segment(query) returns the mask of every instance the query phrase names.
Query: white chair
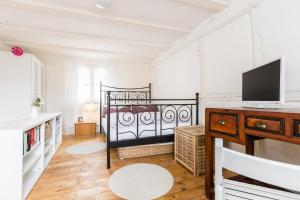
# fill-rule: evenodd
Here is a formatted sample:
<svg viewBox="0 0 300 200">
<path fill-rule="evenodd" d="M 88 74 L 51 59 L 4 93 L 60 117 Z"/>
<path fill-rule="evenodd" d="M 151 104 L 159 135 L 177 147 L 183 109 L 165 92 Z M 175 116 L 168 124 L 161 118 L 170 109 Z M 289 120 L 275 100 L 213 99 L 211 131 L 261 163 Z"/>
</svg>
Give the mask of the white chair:
<svg viewBox="0 0 300 200">
<path fill-rule="evenodd" d="M 248 155 L 228 149 L 223 147 L 223 139 L 216 139 L 215 144 L 215 200 L 239 200 L 243 199 L 260 200 L 300 200 L 300 166 L 283 163 Z M 286 189 L 292 192 L 288 192 L 269 188 L 236 181 L 224 179 L 222 173 L 222 169 L 226 169 L 249 178 Z"/>
</svg>

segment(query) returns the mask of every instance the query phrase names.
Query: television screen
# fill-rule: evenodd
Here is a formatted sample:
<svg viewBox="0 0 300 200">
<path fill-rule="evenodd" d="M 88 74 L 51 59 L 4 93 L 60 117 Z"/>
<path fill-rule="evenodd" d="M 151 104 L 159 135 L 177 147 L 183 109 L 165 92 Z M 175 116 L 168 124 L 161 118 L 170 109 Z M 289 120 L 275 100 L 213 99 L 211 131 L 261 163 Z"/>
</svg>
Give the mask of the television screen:
<svg viewBox="0 0 300 200">
<path fill-rule="evenodd" d="M 247 72 L 243 73 L 242 82 L 242 101 L 268 101 L 272 102 L 276 101 L 280 101 L 281 83 L 281 60 L 277 60 L 275 61 L 260 67 Z"/>
</svg>

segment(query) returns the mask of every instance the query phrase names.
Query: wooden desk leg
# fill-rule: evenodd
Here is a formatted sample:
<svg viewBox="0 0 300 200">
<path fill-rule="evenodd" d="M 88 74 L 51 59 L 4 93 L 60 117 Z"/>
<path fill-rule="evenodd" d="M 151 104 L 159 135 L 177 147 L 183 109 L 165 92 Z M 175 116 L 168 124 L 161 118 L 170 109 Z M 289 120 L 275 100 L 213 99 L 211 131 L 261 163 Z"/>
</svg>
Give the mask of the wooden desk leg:
<svg viewBox="0 0 300 200">
<path fill-rule="evenodd" d="M 251 155 L 253 155 L 254 157 L 255 153 L 254 142 L 256 140 L 251 136 L 246 136 L 245 146 L 246 150 L 246 154 Z"/>
<path fill-rule="evenodd" d="M 205 187 L 206 197 L 210 199 L 213 199 L 214 194 L 214 190 L 213 169 L 214 169 L 213 162 L 214 157 L 213 153 L 214 145 L 214 138 L 212 137 L 208 134 L 206 134 L 206 147 L 205 152 L 206 150 L 205 158 L 206 162 L 205 177 Z"/>
</svg>

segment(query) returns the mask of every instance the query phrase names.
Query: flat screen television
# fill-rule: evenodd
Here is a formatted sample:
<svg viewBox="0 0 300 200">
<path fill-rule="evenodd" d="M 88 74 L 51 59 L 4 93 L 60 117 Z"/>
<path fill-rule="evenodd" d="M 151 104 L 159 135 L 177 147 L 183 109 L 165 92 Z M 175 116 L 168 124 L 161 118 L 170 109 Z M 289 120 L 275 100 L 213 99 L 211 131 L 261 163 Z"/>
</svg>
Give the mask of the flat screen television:
<svg viewBox="0 0 300 200">
<path fill-rule="evenodd" d="M 285 63 L 283 57 L 279 59 L 261 66 L 252 70 L 243 73 L 242 78 L 242 98 L 243 102 L 248 102 L 252 105 L 263 106 L 267 104 L 275 104 L 284 103 L 285 86 L 284 81 L 285 83 Z"/>
</svg>

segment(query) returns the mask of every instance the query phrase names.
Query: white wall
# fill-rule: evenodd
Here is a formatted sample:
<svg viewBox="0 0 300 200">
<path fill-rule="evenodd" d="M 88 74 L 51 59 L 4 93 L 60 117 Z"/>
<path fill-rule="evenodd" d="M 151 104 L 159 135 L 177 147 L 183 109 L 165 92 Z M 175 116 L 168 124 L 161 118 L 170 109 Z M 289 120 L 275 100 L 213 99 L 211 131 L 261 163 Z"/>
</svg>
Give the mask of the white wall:
<svg viewBox="0 0 300 200">
<path fill-rule="evenodd" d="M 37 56 L 46 66 L 46 108 L 47 112 L 54 112 L 61 111 L 64 115 L 64 128 L 65 134 L 74 134 L 74 123 L 77 119 L 77 114 L 76 103 L 72 94 L 72 90 L 76 90 L 73 78 L 71 75 L 76 69 L 76 65 L 80 64 L 82 65 L 87 64 L 101 67 L 105 69 L 106 81 L 103 83 L 121 87 L 133 87 L 146 86 L 149 80 L 147 79 L 148 65 L 140 62 L 108 61 L 94 60 L 74 58 L 67 58 L 56 56 L 37 54 Z M 74 63 L 74 70 L 72 67 L 72 63 Z"/>
<path fill-rule="evenodd" d="M 195 43 L 190 45 L 185 48 L 171 54 L 167 58 L 162 61 L 158 63 L 153 63 L 150 69 L 150 79 L 153 85 L 153 97 L 164 98 L 194 98 L 196 92 L 200 92 L 200 81 L 199 77 L 200 71 L 199 64 L 199 43 Z"/>
<path fill-rule="evenodd" d="M 2 41 L 0 41 L 0 50 L 4 51 L 8 51 L 9 49 L 9 47 Z"/>
<path fill-rule="evenodd" d="M 233 94 L 241 94 L 241 72 L 252 66 L 252 45 L 250 21 L 250 15 L 246 15 L 229 24 L 221 29 L 211 34 L 203 39 L 203 46 L 202 67 L 206 69 L 203 76 L 205 85 L 204 87 L 206 95 L 215 95 L 224 94 L 228 95 Z"/>
<path fill-rule="evenodd" d="M 241 95 L 241 73 L 252 68 L 267 62 L 278 58 L 282 56 L 286 56 L 286 79 L 287 101 L 300 100 L 296 93 L 300 92 L 300 87 L 298 80 L 300 58 L 298 55 L 298 50 L 300 46 L 300 40 L 298 36 L 300 33 L 300 27 L 296 25 L 300 16 L 298 10 L 300 7 L 300 2 L 296 0 L 264 0 L 258 7 L 253 9 L 250 13 L 246 13 L 221 29 L 211 34 L 203 39 L 205 45 L 203 49 L 205 55 L 203 58 L 206 71 L 205 76 L 206 87 L 208 95 L 215 94 L 232 94 Z"/>
<path fill-rule="evenodd" d="M 162 87 L 166 91 L 170 91 L 177 96 L 190 86 L 194 86 L 190 82 L 200 82 L 198 88 L 200 88 L 202 107 L 202 120 L 204 117 L 203 112 L 205 107 L 234 106 L 240 105 L 242 72 L 250 69 L 284 55 L 286 58 L 286 94 L 288 102 L 300 103 L 300 85 L 298 81 L 300 72 L 300 58 L 298 54 L 300 47 L 300 26 L 298 26 L 300 15 L 300 1 L 296 0 L 262 0 L 258 6 L 240 1 L 233 1 L 237 3 L 223 13 L 208 20 L 201 25 L 189 36 L 175 44 L 173 48 L 159 57 L 158 62 L 153 64 L 152 71 L 156 71 L 153 76 L 152 80 L 157 81 L 158 85 L 155 87 Z M 265 157 L 300 164 L 300 157 L 295 155 L 300 155 L 300 146 L 282 143 L 274 141 L 264 141 L 257 144 L 258 154 Z M 181 78 L 182 82 L 186 81 L 187 85 L 181 86 L 176 84 L 176 90 L 170 88 L 175 85 L 162 84 L 162 79 L 170 74 L 172 75 L 177 73 L 170 70 L 175 70 L 181 66 L 183 71 L 185 66 L 183 63 L 197 63 L 192 67 L 197 68 L 192 72 L 186 71 Z M 184 52 L 186 49 L 190 49 L 189 55 L 182 59 L 173 52 Z M 192 49 L 193 44 L 197 47 Z M 174 59 L 175 56 L 179 60 Z M 178 71 L 179 75 L 182 71 Z M 171 63 L 175 61 L 178 63 Z"/>
<path fill-rule="evenodd" d="M 257 21 L 257 25 L 255 29 L 255 33 L 260 39 L 257 50 L 259 52 L 261 57 L 257 56 L 257 63 L 263 63 L 277 57 L 284 55 L 286 58 L 286 77 L 287 100 L 300 100 L 299 92 L 300 92 L 299 76 L 300 68 L 300 56 L 299 58 L 300 40 L 299 36 L 300 32 L 299 20 L 300 16 L 299 10 L 300 8 L 300 1 L 296 0 L 277 0 L 275 5 L 273 1 L 267 0 L 254 10 L 254 14 Z"/>
</svg>

